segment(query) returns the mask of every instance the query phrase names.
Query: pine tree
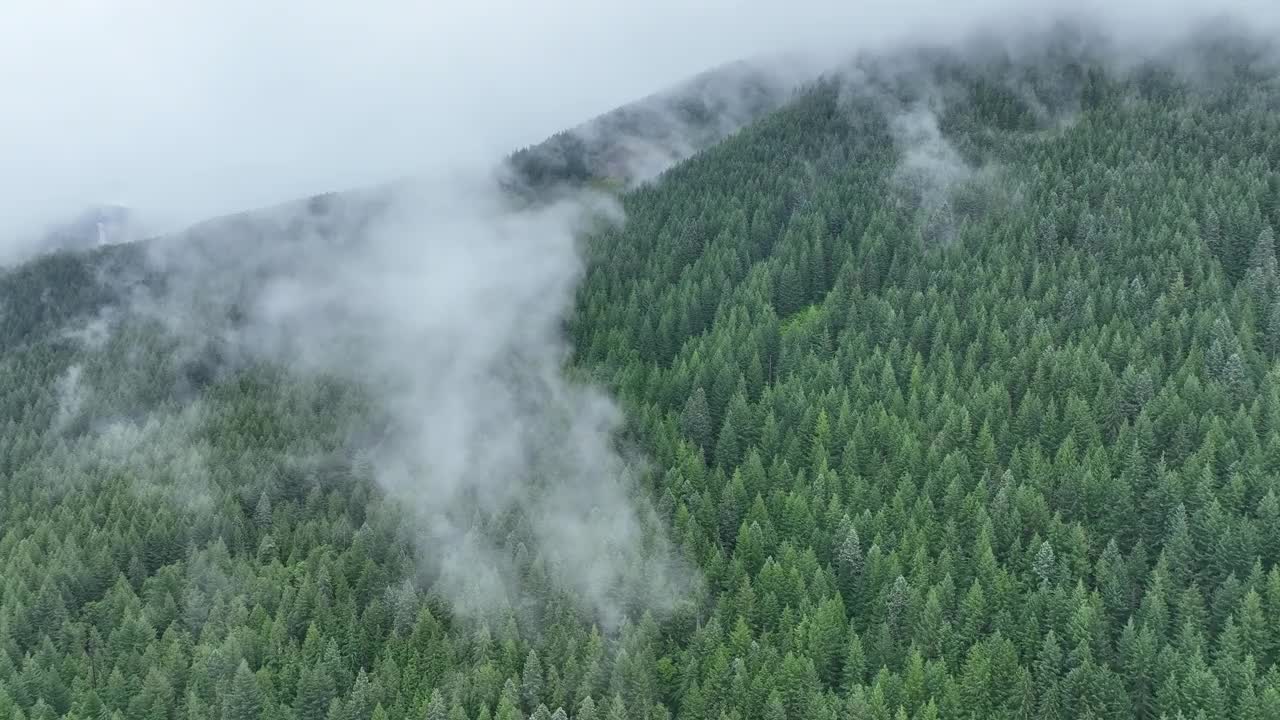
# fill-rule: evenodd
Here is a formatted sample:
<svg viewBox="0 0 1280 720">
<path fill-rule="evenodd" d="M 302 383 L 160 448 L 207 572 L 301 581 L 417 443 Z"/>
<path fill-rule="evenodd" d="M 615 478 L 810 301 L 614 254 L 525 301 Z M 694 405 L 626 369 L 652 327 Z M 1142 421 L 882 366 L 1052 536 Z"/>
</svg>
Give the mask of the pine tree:
<svg viewBox="0 0 1280 720">
<path fill-rule="evenodd" d="M 1043 541 L 1037 553 L 1033 565 L 1033 571 L 1040 580 L 1042 587 L 1053 585 L 1053 580 L 1056 575 L 1056 560 L 1052 545 L 1047 541 Z"/>
<path fill-rule="evenodd" d="M 259 720 L 262 716 L 263 705 L 260 688 L 256 678 L 246 661 L 242 660 L 234 675 L 231 686 L 223 700 L 222 715 L 222 720 Z"/>
<path fill-rule="evenodd" d="M 535 650 L 530 650 L 525 661 L 521 677 L 521 697 L 527 708 L 534 708 L 542 703 L 542 696 L 544 689 L 544 678 L 542 665 Z"/>
<path fill-rule="evenodd" d="M 681 420 L 682 430 L 694 445 L 706 452 L 712 450 L 711 443 L 712 432 L 711 423 L 711 416 L 705 391 L 699 386 L 689 398 L 685 405 Z"/>
<path fill-rule="evenodd" d="M 860 539 L 855 529 L 850 528 L 841 542 L 837 556 L 837 571 L 841 591 L 845 598 L 847 604 L 854 606 L 860 590 L 860 583 L 863 570 L 864 560 Z"/>
<path fill-rule="evenodd" d="M 324 720 L 327 714 L 330 702 L 333 698 L 333 694 L 331 681 L 319 667 L 313 666 L 302 669 L 301 678 L 298 685 L 294 708 L 299 720 Z"/>
<path fill-rule="evenodd" d="M 270 530 L 272 523 L 272 506 L 270 498 L 264 490 L 260 495 L 254 511 L 254 521 L 258 528 L 264 532 Z"/>
<path fill-rule="evenodd" d="M 1274 298 L 1274 292 L 1277 279 L 1277 261 L 1275 249 L 1275 238 L 1271 228 L 1267 226 L 1262 230 L 1257 239 L 1250 255 L 1248 270 L 1250 284 L 1255 296 L 1261 307 L 1266 307 Z"/>
<path fill-rule="evenodd" d="M 376 691 L 366 671 L 362 668 L 358 673 L 348 699 L 348 706 L 347 717 L 351 720 L 370 720 L 374 707 L 377 703 Z"/>
<path fill-rule="evenodd" d="M 1280 298 L 1279 296 L 1263 307 L 1264 317 L 1264 324 L 1262 330 L 1266 351 L 1273 357 L 1280 355 Z"/>
<path fill-rule="evenodd" d="M 725 468 L 731 468 L 737 465 L 740 460 L 740 449 L 737 430 L 731 416 L 727 416 L 721 428 L 715 448 L 715 462 Z"/>
<path fill-rule="evenodd" d="M 1223 243 L 1221 225 L 1218 213 L 1213 208 L 1209 208 L 1206 214 L 1202 229 L 1202 236 L 1203 240 L 1210 250 L 1221 258 L 1223 250 Z"/>
<path fill-rule="evenodd" d="M 609 705 L 607 712 L 605 716 L 605 720 L 627 720 L 627 714 L 626 707 L 622 699 L 619 695 L 614 695 Z"/>
<path fill-rule="evenodd" d="M 448 720 L 448 710 L 444 699 L 438 688 L 432 690 L 426 709 L 425 716 L 425 720 Z"/>
<path fill-rule="evenodd" d="M 895 580 L 886 597 L 886 622 L 895 634 L 895 638 L 901 640 L 902 625 L 906 620 L 906 614 L 909 609 L 910 597 L 910 588 L 904 576 L 899 575 Z"/>
</svg>

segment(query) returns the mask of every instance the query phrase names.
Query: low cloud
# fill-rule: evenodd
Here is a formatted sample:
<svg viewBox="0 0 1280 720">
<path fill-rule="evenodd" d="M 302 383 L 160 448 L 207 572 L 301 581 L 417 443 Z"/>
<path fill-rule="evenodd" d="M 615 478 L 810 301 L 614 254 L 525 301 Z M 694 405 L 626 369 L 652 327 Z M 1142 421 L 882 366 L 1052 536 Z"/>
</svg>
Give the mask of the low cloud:
<svg viewBox="0 0 1280 720">
<path fill-rule="evenodd" d="M 0 25 L 0 78 L 6 89 L 5 111 L 0 117 L 0 245 L 80 213 L 86 206 L 117 204 L 132 208 L 155 232 L 174 230 L 204 218 L 295 198 L 486 161 L 722 63 L 794 52 L 819 64 L 843 54 L 913 42 L 952 41 L 979 27 L 1035 28 L 1064 10 L 1097 18 L 1121 38 L 1120 45 L 1141 51 L 1205 15 L 1234 12 L 1256 29 L 1274 28 L 1279 11 L 1271 0 L 1180 0 L 1155 4 L 1065 0 L 984 0 L 961 4 L 924 0 L 849 2 L 841 0 L 658 0 L 648 3 L 588 0 L 429 2 L 382 0 L 360 3 L 230 0 L 213 3 L 181 3 L 14 0 Z"/>
</svg>

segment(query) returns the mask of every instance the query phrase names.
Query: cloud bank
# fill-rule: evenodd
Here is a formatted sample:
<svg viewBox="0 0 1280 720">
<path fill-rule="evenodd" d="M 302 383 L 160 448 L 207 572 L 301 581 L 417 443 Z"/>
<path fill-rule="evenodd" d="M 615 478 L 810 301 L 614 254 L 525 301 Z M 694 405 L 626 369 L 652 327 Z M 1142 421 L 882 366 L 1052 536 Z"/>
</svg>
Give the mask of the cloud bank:
<svg viewBox="0 0 1280 720">
<path fill-rule="evenodd" d="M 99 203 L 133 207 L 157 229 L 175 229 L 204 217 L 495 157 L 717 64 L 747 57 L 796 52 L 812 56 L 911 40 L 947 39 L 992 23 L 1024 27 L 1081 2 L 990 0 L 958 4 L 927 0 L 726 0 L 627 2 L 616 0 L 490 0 L 417 2 L 382 0 L 361 3 L 231 0 L 213 3 L 164 3 L 147 0 L 17 0 L 7 4 L 0 30 L 0 79 L 7 91 L 0 121 L 0 237 L 11 238 Z M 1262 0 L 1188 1 L 1118 4 L 1093 0 L 1082 7 L 1137 43 L 1176 30 L 1202 15 L 1231 10 L 1256 25 L 1275 21 L 1274 3 Z"/>
</svg>

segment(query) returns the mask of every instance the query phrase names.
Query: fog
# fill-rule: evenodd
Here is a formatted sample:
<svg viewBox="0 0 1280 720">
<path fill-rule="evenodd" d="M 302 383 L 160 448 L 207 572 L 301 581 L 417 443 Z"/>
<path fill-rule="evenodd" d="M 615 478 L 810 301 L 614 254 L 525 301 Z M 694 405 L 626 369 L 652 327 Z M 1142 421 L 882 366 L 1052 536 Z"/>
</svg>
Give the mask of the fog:
<svg viewBox="0 0 1280 720">
<path fill-rule="evenodd" d="M 92 204 L 118 204 L 135 209 L 155 230 L 171 230 L 204 217 L 500 155 L 714 65 L 740 58 L 801 51 L 812 56 L 903 40 L 944 38 L 996 23 L 1020 26 L 1042 20 L 1061 7 L 1081 8 L 1081 2 L 988 0 L 961 4 L 924 0 L 849 2 L 841 0 L 655 0 L 646 4 L 612 0 L 478 1 L 260 2 L 161 3 L 148 0 L 13 0 L 0 24 L 0 79 L 6 91 L 0 138 L 0 246 Z M 1115 30 L 1134 38 L 1167 32 L 1202 14 L 1227 10 L 1270 23 L 1277 13 L 1266 0 L 1180 1 L 1117 9 L 1092 3 Z"/>
</svg>

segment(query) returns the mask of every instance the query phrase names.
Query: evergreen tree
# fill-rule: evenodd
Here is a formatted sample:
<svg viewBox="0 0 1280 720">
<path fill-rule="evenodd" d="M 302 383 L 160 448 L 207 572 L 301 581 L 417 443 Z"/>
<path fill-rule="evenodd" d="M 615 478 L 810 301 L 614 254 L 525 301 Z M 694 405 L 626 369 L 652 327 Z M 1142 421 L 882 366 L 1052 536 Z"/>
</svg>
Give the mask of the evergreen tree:
<svg viewBox="0 0 1280 720">
<path fill-rule="evenodd" d="M 541 704 L 544 685 L 544 678 L 542 665 L 535 650 L 530 650 L 524 663 L 521 679 L 521 696 L 527 708 L 533 708 Z"/>
<path fill-rule="evenodd" d="M 263 705 L 259 686 L 257 680 L 246 661 L 242 660 L 236 670 L 229 689 L 223 700 L 222 715 L 223 720 L 259 720 L 262 716 Z"/>
<path fill-rule="evenodd" d="M 711 443 L 712 432 L 711 425 L 711 415 L 705 392 L 700 386 L 689 397 L 684 406 L 681 422 L 683 432 L 696 447 L 708 451 L 712 448 Z"/>
</svg>

